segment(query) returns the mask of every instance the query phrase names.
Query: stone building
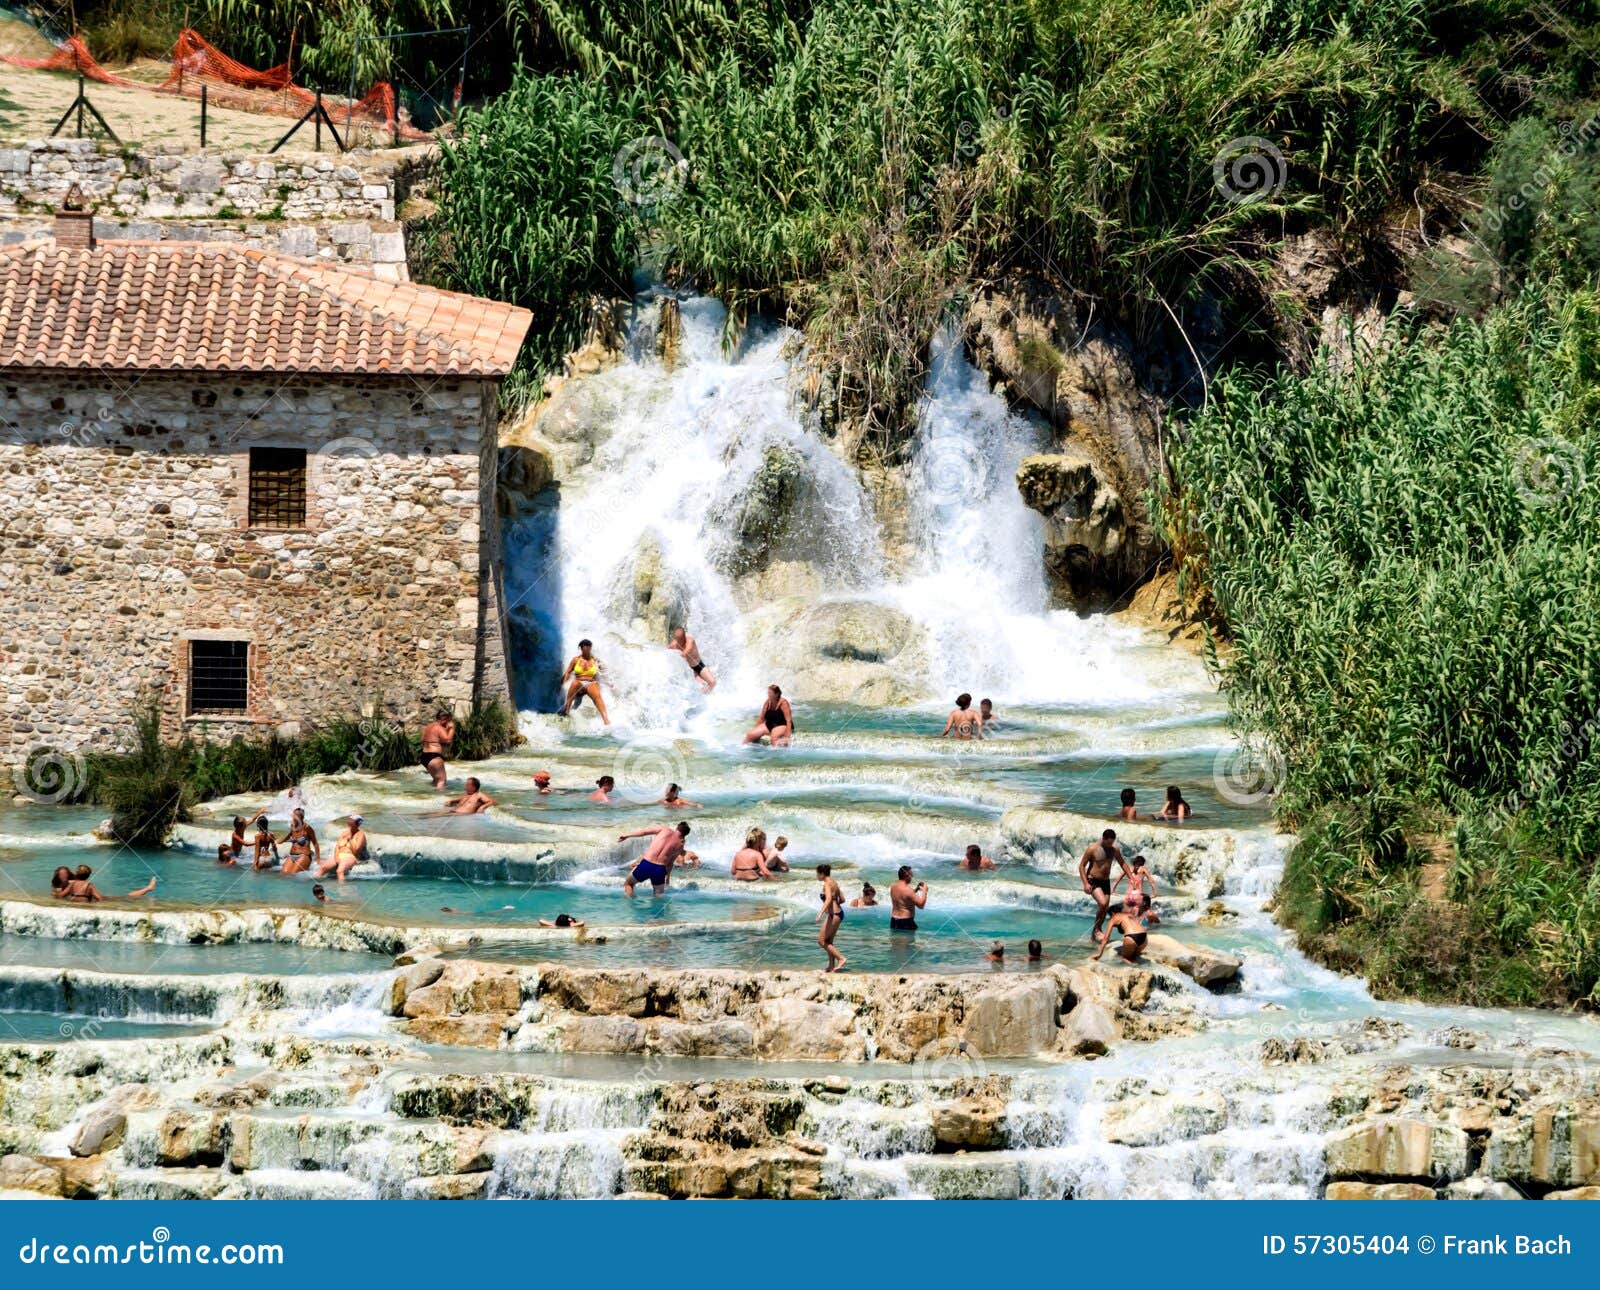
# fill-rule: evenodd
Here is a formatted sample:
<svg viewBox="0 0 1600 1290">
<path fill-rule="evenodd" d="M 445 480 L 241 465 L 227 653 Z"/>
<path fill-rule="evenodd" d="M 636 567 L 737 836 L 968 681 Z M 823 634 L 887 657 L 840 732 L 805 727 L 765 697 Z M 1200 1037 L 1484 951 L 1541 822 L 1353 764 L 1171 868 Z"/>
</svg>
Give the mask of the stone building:
<svg viewBox="0 0 1600 1290">
<path fill-rule="evenodd" d="M 51 239 L 0 248 L 0 766 L 13 773 L 38 751 L 116 747 L 142 695 L 158 694 L 166 734 L 192 729 L 212 739 L 382 708 L 404 719 L 439 701 L 457 708 L 509 694 L 495 507 L 498 383 L 511 369 L 532 315 L 510 306 L 225 244 L 95 241 L 88 212 L 61 211 Z"/>
</svg>

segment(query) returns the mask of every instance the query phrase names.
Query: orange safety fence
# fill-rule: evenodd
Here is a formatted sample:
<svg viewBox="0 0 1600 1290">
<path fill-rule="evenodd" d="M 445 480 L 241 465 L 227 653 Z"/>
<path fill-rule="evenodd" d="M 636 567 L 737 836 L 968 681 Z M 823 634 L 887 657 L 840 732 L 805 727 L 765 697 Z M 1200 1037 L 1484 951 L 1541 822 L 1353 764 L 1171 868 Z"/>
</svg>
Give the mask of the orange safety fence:
<svg viewBox="0 0 1600 1290">
<path fill-rule="evenodd" d="M 293 83 L 289 63 L 263 70 L 253 69 L 222 53 L 192 29 L 181 30 L 173 50 L 172 67 L 166 82 L 156 85 L 116 76 L 99 65 L 79 35 L 69 36 L 50 58 L 38 59 L 0 55 L 0 62 L 33 69 L 71 72 L 104 84 L 199 97 L 203 87 L 214 105 L 252 112 L 301 117 L 313 106 L 317 94 Z M 324 94 L 323 103 L 332 120 L 341 127 L 347 122 L 376 126 L 411 142 L 432 137 L 397 115 L 397 99 L 391 84 L 379 81 L 358 101 Z"/>
</svg>

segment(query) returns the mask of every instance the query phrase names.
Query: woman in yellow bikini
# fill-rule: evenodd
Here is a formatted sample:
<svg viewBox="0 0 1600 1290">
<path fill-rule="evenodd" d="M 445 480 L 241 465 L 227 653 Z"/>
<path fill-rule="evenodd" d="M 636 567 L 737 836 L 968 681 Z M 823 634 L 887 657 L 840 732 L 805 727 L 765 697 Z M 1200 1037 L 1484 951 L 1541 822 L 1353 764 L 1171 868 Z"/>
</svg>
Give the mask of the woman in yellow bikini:
<svg viewBox="0 0 1600 1290">
<path fill-rule="evenodd" d="M 591 699 L 605 724 L 611 724 L 600 691 L 598 678 L 603 665 L 592 655 L 592 643 L 588 638 L 579 642 L 579 654 L 572 658 L 561 678 L 563 685 L 570 681 L 561 715 L 566 716 L 585 695 Z"/>
</svg>

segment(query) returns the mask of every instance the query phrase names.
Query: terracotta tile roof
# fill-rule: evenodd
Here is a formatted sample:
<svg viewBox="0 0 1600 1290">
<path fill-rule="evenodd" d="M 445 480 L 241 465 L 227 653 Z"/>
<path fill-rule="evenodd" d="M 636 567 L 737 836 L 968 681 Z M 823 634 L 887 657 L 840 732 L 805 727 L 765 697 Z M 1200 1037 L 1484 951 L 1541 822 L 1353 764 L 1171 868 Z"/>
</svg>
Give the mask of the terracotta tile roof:
<svg viewBox="0 0 1600 1290">
<path fill-rule="evenodd" d="M 358 273 L 230 244 L 166 242 L 102 241 L 92 248 L 69 248 L 47 241 L 0 247 L 0 367 L 83 369 L 412 374 L 500 377 L 510 372 L 533 315 L 511 305 L 417 285 L 386 282 Z"/>
</svg>

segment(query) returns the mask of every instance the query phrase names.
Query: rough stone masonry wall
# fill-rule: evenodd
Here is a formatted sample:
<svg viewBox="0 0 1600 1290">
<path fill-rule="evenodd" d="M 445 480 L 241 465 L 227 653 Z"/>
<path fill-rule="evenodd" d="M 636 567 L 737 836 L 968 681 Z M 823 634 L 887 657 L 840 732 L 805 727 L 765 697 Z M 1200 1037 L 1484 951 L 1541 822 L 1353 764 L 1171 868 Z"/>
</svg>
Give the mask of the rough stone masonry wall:
<svg viewBox="0 0 1600 1290">
<path fill-rule="evenodd" d="M 172 241 L 224 243 L 305 259 L 320 260 L 363 271 L 386 281 L 409 281 L 404 230 L 399 225 L 367 220 L 293 222 L 281 221 L 215 221 L 117 220 L 94 218 L 94 236 L 100 240 Z M 0 246 L 54 237 L 54 214 L 20 215 L 0 221 Z"/>
<path fill-rule="evenodd" d="M 150 687 L 160 688 L 168 734 L 185 721 L 188 641 L 224 637 L 251 641 L 251 710 L 247 718 L 211 721 L 207 733 L 221 735 L 355 712 L 380 693 L 389 712 L 409 719 L 438 698 L 458 705 L 507 691 L 498 633 L 497 555 L 480 526 L 493 509 L 494 385 L 476 380 L 269 378 L 216 375 L 31 373 L 0 372 L 0 763 L 26 791 L 21 765 L 38 748 L 106 748 L 126 738 L 133 704 Z M 308 515 L 305 529 L 274 531 L 246 528 L 249 448 L 254 445 L 308 448 Z"/>
<path fill-rule="evenodd" d="M 137 151 L 94 139 L 45 139 L 0 148 L 0 215 L 55 208 L 75 182 L 99 216 L 124 219 L 189 218 L 260 218 L 296 220 L 395 220 L 396 174 L 403 161 L 393 154 L 356 151 L 344 154 L 284 153 L 267 156 L 231 151 L 183 152 Z"/>
</svg>

